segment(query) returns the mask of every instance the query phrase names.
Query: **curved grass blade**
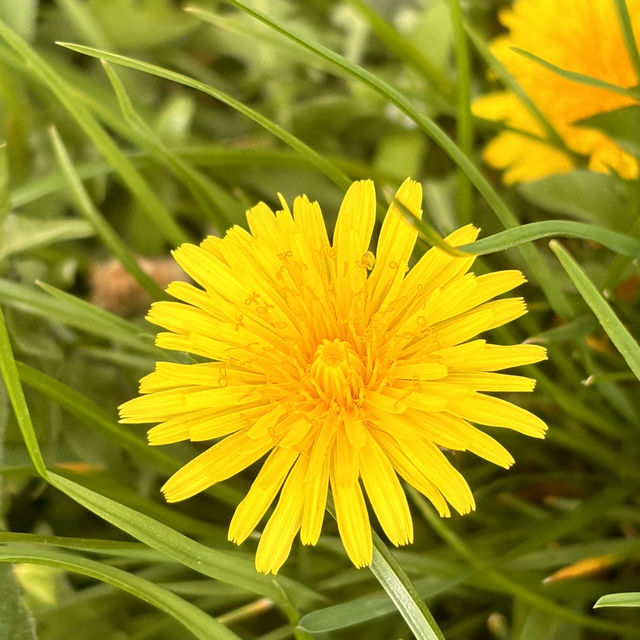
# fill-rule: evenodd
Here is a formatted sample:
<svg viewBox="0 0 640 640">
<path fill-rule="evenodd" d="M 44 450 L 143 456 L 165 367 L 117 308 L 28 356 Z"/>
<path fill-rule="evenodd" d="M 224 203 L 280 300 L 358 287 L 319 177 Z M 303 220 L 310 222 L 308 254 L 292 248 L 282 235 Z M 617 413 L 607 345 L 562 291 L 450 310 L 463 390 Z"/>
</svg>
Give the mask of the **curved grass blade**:
<svg viewBox="0 0 640 640">
<path fill-rule="evenodd" d="M 0 229 L 1 229 L 11 209 L 11 205 L 9 187 L 9 168 L 7 148 L 7 143 L 1 143 L 0 146 Z"/>
<path fill-rule="evenodd" d="M 613 0 L 623 36 L 626 49 L 636 75 L 637 82 L 640 84 L 640 55 L 634 35 L 633 28 L 627 5 L 625 0 Z"/>
<path fill-rule="evenodd" d="M 568 148 L 564 140 L 543 113 L 507 70 L 501 62 L 492 54 L 488 45 L 477 31 L 468 24 L 465 24 L 465 29 L 472 43 L 489 68 L 494 72 L 504 86 L 514 93 L 526 107 L 544 131 L 547 142 L 562 151 L 570 157 L 576 159 L 576 154 Z"/>
<path fill-rule="evenodd" d="M 574 285 L 584 300 L 589 306 L 598 319 L 602 327 L 638 379 L 640 379 L 640 347 L 589 278 L 566 250 L 557 241 L 553 240 L 548 244 L 569 276 Z"/>
<path fill-rule="evenodd" d="M 146 290 L 153 299 L 161 299 L 165 297 L 163 290 L 157 284 L 140 266 L 134 255 L 98 210 L 85 189 L 80 178 L 76 172 L 72 161 L 65 146 L 56 129 L 53 125 L 49 130 L 54 151 L 80 213 L 88 220 L 104 244 L 122 264 L 144 290 Z"/>
<path fill-rule="evenodd" d="M 128 158 L 119 148 L 86 108 L 73 94 L 72 90 L 50 65 L 10 28 L 0 21 L 0 37 L 25 61 L 27 70 L 52 92 L 79 126 L 91 140 L 139 201 L 142 209 L 149 218 L 150 223 L 157 227 L 167 240 L 176 246 L 189 240 L 188 236 L 175 221 L 169 212 Z"/>
<path fill-rule="evenodd" d="M 3 312 L 0 306 L 0 374 L 2 378 L 17 421 L 31 460 L 37 472 L 42 478 L 47 479 L 48 473 L 37 440 L 19 377 L 8 334 Z"/>
<path fill-rule="evenodd" d="M 55 487 L 89 510 L 133 537 L 180 563 L 202 574 L 264 596 L 278 602 L 282 596 L 280 590 L 274 585 L 274 581 L 280 582 L 288 593 L 292 594 L 297 604 L 308 604 L 317 600 L 321 597 L 303 584 L 282 576 L 274 579 L 257 573 L 252 563 L 235 554 L 216 550 L 194 541 L 148 516 L 110 499 L 56 473 L 50 472 L 47 479 Z"/>
<path fill-rule="evenodd" d="M 137 144 L 148 150 L 150 155 L 169 168 L 174 174 L 180 178 L 208 218 L 219 230 L 225 230 L 232 224 L 224 208 L 220 194 L 220 188 L 216 186 L 180 155 L 168 149 L 156 133 L 137 112 L 123 84 L 113 68 L 105 60 L 101 60 L 102 65 L 110 81 L 116 95 L 122 115 L 134 134 L 133 138 Z M 91 109 L 110 125 L 122 129 L 122 122 L 112 117 L 107 117 L 108 110 L 101 104 L 85 93 L 80 94 Z"/>
<path fill-rule="evenodd" d="M 193 635 L 201 640 L 241 640 L 238 636 L 216 620 L 194 605 L 165 589 L 136 575 L 118 568 L 76 555 L 47 549 L 36 549 L 14 543 L 0 547 L 0 562 L 40 564 L 85 575 L 123 590 L 167 613 L 188 629 Z"/>
<path fill-rule="evenodd" d="M 303 156 L 308 162 L 314 166 L 342 189 L 346 190 L 351 184 L 350 178 L 340 169 L 293 135 L 264 116 L 223 92 L 216 89 L 206 84 L 179 73 L 171 71 L 161 67 L 124 56 L 76 44 L 57 42 L 61 46 L 93 57 L 105 59 L 109 62 L 161 77 L 195 89 L 207 94 L 243 114 L 280 139 Z"/>
<path fill-rule="evenodd" d="M 636 88 L 624 88 L 584 74 L 564 69 L 526 50 L 516 47 L 510 47 L 513 51 L 535 62 L 545 68 L 567 79 L 577 83 L 582 84 L 632 98 L 636 100 L 640 99 L 640 89 Z"/>
<path fill-rule="evenodd" d="M 593 225 L 572 221 L 552 220 L 526 224 L 503 231 L 464 246 L 457 247 L 461 251 L 479 255 L 483 255 L 511 248 L 546 237 L 570 237 L 597 243 L 602 245 L 620 254 L 636 257 L 640 257 L 640 241 L 625 234 L 612 231 Z"/>
<path fill-rule="evenodd" d="M 284 25 L 276 22 L 263 13 L 252 9 L 238 0 L 224 0 L 230 4 L 284 35 L 304 49 L 314 52 L 321 59 L 333 63 L 336 68 L 357 79 L 393 104 L 413 121 L 462 169 L 504 226 L 508 228 L 517 226 L 518 220 L 502 199 L 483 176 L 475 165 L 434 121 L 418 111 L 406 97 L 398 90 L 368 71 L 321 45 L 315 44 L 294 33 Z M 562 317 L 572 317 L 573 311 L 567 298 L 563 294 L 557 281 L 534 247 L 524 246 L 520 251 L 528 266 L 543 289 L 552 308 Z M 190 12 L 206 20 L 209 12 L 199 9 L 190 8 Z"/>
<path fill-rule="evenodd" d="M 640 607 L 640 592 L 629 592 L 625 593 L 608 594 L 599 598 L 594 605 L 594 608 L 607 607 Z"/>
</svg>

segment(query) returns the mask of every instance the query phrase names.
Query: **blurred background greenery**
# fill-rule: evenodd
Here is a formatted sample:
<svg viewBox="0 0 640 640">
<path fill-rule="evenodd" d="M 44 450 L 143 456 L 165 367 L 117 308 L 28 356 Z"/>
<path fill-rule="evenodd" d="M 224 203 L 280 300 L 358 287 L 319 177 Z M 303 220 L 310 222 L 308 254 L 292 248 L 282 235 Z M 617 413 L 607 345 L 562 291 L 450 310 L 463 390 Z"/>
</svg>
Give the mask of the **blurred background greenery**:
<svg viewBox="0 0 640 640">
<path fill-rule="evenodd" d="M 275 206 L 277 191 L 290 200 L 301 192 L 320 202 L 330 227 L 344 189 L 341 177 L 375 179 L 382 202 L 409 175 L 423 182 L 427 220 L 443 235 L 469 220 L 491 235 L 504 228 L 494 212 L 424 129 L 369 85 L 224 2 L 198 0 L 202 12 L 185 12 L 178 1 L 165 0 L 0 0 L 0 142 L 0 299 L 36 433 L 47 465 L 59 474 L 230 556 L 249 572 L 254 538 L 238 550 L 225 539 L 232 508 L 251 482 L 249 472 L 179 506 L 164 506 L 157 489 L 176 464 L 191 457 L 195 444 L 148 449 L 141 429 L 117 425 L 116 406 L 136 394 L 137 380 L 162 358 L 142 317 L 151 297 L 136 287 L 132 275 L 152 294 L 159 293 L 149 274 L 163 282 L 180 276 L 166 260 L 171 248 L 242 223 L 244 210 L 261 199 Z M 522 267 L 531 281 L 523 291 L 532 312 L 512 329 L 494 332 L 505 344 L 533 337 L 550 348 L 550 362 L 529 370 L 539 381 L 535 395 L 518 400 L 550 423 L 548 440 L 531 442 L 516 434 L 498 434 L 518 463 L 508 472 L 465 454 L 451 454 L 475 491 L 477 512 L 443 522 L 415 495 L 416 544 L 394 554 L 429 604 L 447 639 L 569 640 L 640 637 L 635 610 L 591 611 L 603 593 L 638 590 L 639 524 L 638 383 L 544 242 L 538 244 L 539 280 L 514 249 L 479 258 L 475 271 Z M 296 546 L 283 574 L 314 591 L 277 606 L 231 579 L 231 585 L 133 539 L 36 475 L 4 389 L 0 389 L 0 513 L 6 532 L 0 534 L 2 557 L 23 558 L 11 573 L 0 564 L 0 639 L 172 639 L 193 637 L 175 618 L 112 586 L 75 573 L 65 561 L 91 559 L 151 582 L 216 616 L 242 638 L 412 638 L 411 633 L 368 570 L 357 571 L 347 562 L 329 518 L 317 549 Z M 255 0 L 251 5 L 310 42 L 320 43 L 397 88 L 406 102 L 457 141 L 523 224 L 568 218 L 626 234 L 638 219 L 638 183 L 584 169 L 511 188 L 500 185 L 500 175 L 481 165 L 481 148 L 499 126 L 463 115 L 460 97 L 500 86 L 480 55 L 461 37 L 455 11 L 459 7 L 481 46 L 501 30 L 496 17 L 503 2 L 427 0 Z M 593 242 L 571 239 L 563 243 L 590 279 L 607 289 L 608 299 L 632 336 L 638 329 L 637 263 Z M 54 44 L 58 41 L 83 44 L 172 70 L 207 86 L 219 99 L 178 82 L 100 60 Z M 459 64 L 465 49 L 472 57 L 467 72 Z M 559 297 L 552 305 L 544 286 L 557 289 Z M 133 256 L 147 258 L 140 270 Z"/>
</svg>

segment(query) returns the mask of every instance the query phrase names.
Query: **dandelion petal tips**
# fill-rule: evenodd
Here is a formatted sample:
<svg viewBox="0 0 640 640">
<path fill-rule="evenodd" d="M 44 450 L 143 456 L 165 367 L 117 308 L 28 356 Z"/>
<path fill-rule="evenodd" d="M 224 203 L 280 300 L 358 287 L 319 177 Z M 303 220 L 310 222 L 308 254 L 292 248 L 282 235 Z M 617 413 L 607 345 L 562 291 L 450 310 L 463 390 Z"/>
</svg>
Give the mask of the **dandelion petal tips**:
<svg viewBox="0 0 640 640">
<path fill-rule="evenodd" d="M 183 245 L 174 252 L 175 259 L 197 284 L 174 282 L 167 290 L 177 300 L 156 302 L 147 318 L 164 329 L 156 338 L 160 347 L 193 353 L 207 361 L 189 365 L 161 362 L 140 383 L 140 396 L 119 407 L 123 423 L 156 423 L 149 433 L 150 445 L 187 441 L 216 441 L 167 480 L 162 490 L 169 503 L 186 499 L 262 460 L 262 466 L 230 522 L 229 539 L 239 544 L 257 527 L 271 506 L 275 505 L 261 536 L 256 557 L 257 570 L 275 574 L 284 563 L 298 533 L 303 544 L 315 544 L 321 532 L 328 492 L 333 494 L 339 532 L 349 558 L 359 567 L 371 564 L 372 544 L 368 503 L 389 540 L 399 546 L 413 541 L 413 527 L 402 479 L 426 496 L 442 516 L 450 516 L 450 507 L 464 515 L 475 508 L 473 494 L 442 450 L 468 450 L 506 469 L 514 460 L 495 439 L 471 423 L 509 429 L 534 437 L 543 437 L 546 427 L 534 414 L 487 393 L 533 390 L 534 380 L 497 371 L 546 359 L 545 349 L 534 345 L 497 346 L 477 336 L 523 315 L 527 310 L 521 298 L 498 298 L 525 281 L 520 272 L 507 270 L 477 277 L 469 271 L 474 257 L 455 257 L 433 247 L 409 269 L 417 231 L 406 219 L 408 212 L 421 216 L 421 184 L 407 178 L 398 191 L 382 225 L 375 255 L 369 247 L 375 221 L 375 193 L 372 181 L 356 181 L 343 197 L 331 243 L 318 205 L 303 196 L 274 214 L 263 202 L 247 212 L 249 231 L 233 226 L 223 239 L 210 237 L 199 246 Z M 479 231 L 469 224 L 446 237 L 451 246 L 472 243 Z"/>
</svg>

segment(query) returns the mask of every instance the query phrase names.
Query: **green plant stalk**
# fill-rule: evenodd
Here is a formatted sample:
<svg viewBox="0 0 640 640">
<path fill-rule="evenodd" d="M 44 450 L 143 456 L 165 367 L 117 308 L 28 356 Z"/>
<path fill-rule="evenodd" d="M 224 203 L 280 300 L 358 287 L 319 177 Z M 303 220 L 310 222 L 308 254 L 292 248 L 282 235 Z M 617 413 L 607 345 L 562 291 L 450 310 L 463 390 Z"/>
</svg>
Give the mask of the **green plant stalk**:
<svg viewBox="0 0 640 640">
<path fill-rule="evenodd" d="M 640 84 L 640 55 L 633 31 L 633 27 L 625 0 L 613 0 L 620 25 L 628 55 L 636 75 L 637 84 Z"/>
<path fill-rule="evenodd" d="M 456 109 L 457 143 L 460 149 L 467 157 L 471 157 L 473 152 L 473 122 L 471 110 L 471 75 L 468 42 L 465 32 L 460 0 L 449 0 L 449 5 L 454 37 L 454 47 L 457 71 L 457 105 Z M 472 184 L 462 169 L 458 166 L 457 173 L 456 205 L 458 221 L 462 226 L 471 222 L 473 201 Z"/>
</svg>

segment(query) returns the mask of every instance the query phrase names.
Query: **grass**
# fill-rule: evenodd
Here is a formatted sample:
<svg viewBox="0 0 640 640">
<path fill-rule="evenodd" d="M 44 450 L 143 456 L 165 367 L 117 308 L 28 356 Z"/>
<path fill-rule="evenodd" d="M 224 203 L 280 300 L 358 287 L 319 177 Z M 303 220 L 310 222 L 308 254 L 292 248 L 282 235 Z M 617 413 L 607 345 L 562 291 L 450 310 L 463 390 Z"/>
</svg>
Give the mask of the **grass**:
<svg viewBox="0 0 640 640">
<path fill-rule="evenodd" d="M 183 10 L 168 0 L 22 1 L 0 11 L 0 373 L 0 593 L 9 594 L 0 607 L 0 629 L 10 628 L 14 638 L 56 640 L 74 629 L 74 640 L 215 638 L 269 640 L 289 638 L 592 640 L 639 637 L 636 573 L 640 547 L 639 456 L 638 237 L 639 182 L 578 170 L 512 188 L 481 162 L 481 151 L 495 127 L 470 115 L 469 98 L 490 88 L 487 65 L 498 80 L 530 100 L 486 47 L 497 28 L 495 3 L 429 2 L 371 3 L 359 0 L 292 2 L 201 1 Z M 418 493 L 409 494 L 415 526 L 415 544 L 397 551 L 378 538 L 372 570 L 354 570 L 344 555 L 334 522 L 328 518 L 317 548 L 295 546 L 290 560 L 274 580 L 253 569 L 254 536 L 238 549 L 226 541 L 226 527 L 253 474 L 250 470 L 180 505 L 164 505 L 158 489 L 168 475 L 195 452 L 195 445 L 148 448 L 139 428 L 118 424 L 116 406 L 135 395 L 138 379 L 168 355 L 153 345 L 153 330 L 143 319 L 145 307 L 165 294 L 137 257 L 166 258 L 173 247 L 243 223 L 243 211 L 261 199 L 273 205 L 278 190 L 288 199 L 303 192 L 321 203 L 330 226 L 345 186 L 358 177 L 374 177 L 382 201 L 409 174 L 422 182 L 427 198 L 418 254 L 446 234 L 469 220 L 484 230 L 479 241 L 461 249 L 480 253 L 476 269 L 522 268 L 529 281 L 523 291 L 531 312 L 508 328 L 494 331 L 496 341 L 507 344 L 529 340 L 548 346 L 550 361 L 523 370 L 538 380 L 537 390 L 518 402 L 546 420 L 550 430 L 544 442 L 499 433 L 517 462 L 508 472 L 466 454 L 451 455 L 473 488 L 478 510 L 467 516 L 441 520 Z M 95 269 L 113 257 L 123 267 L 102 278 L 116 297 L 127 277 L 139 284 L 125 309 L 96 307 Z M 639 148 L 634 106 L 589 120 L 636 153 Z M 639 55 L 625 2 L 612 0 L 635 71 Z M 605 85 L 523 51 L 534 62 L 585 85 Z M 565 144 L 537 107 L 533 114 L 553 145 Z M 575 571 L 571 578 L 553 577 L 562 568 Z M 617 88 L 618 93 L 635 97 L 637 88 Z"/>
</svg>

